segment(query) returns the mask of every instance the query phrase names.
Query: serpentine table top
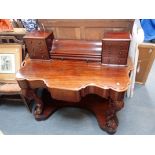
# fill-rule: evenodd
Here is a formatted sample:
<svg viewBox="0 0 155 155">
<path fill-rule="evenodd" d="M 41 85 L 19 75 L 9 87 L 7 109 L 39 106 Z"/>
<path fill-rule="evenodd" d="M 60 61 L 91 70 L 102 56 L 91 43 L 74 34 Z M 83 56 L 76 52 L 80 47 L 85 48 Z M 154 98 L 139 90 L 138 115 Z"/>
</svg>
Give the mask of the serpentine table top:
<svg viewBox="0 0 155 155">
<path fill-rule="evenodd" d="M 73 93 L 78 92 L 81 94 L 82 92 L 87 94 L 92 91 L 93 88 L 104 89 L 111 89 L 118 92 L 123 92 L 127 90 L 128 88 L 129 83 L 130 85 L 129 73 L 132 69 L 132 65 L 130 59 L 128 59 L 128 64 L 126 67 L 122 66 L 109 66 L 94 62 L 77 61 L 65 60 L 34 60 L 28 59 L 22 64 L 24 64 L 16 75 L 16 77 L 18 81 L 27 80 L 29 81 L 32 88 L 37 88 L 38 85 L 43 87 L 47 87 L 48 89 L 52 89 L 52 93 L 51 94 L 53 98 L 68 101 L 78 101 L 80 100 L 80 96 Z M 57 92 L 57 91 L 61 91 L 61 97 Z M 33 84 L 33 83 L 30 81 L 36 81 L 38 82 Z M 70 91 L 69 96 L 67 95 L 69 90 Z M 67 90 L 67 94 L 65 93 Z M 101 97 L 101 94 L 97 94 L 100 95 Z M 98 93 L 98 91 L 95 92 Z"/>
</svg>

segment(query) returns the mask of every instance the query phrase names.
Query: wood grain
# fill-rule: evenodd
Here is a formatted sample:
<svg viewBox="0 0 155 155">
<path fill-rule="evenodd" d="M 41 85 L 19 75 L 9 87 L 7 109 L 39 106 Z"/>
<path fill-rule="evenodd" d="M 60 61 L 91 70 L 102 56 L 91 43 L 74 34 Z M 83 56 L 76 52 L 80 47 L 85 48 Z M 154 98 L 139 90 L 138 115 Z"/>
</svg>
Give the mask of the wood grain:
<svg viewBox="0 0 155 155">
<path fill-rule="evenodd" d="M 91 93 L 95 93 L 101 96 L 102 96 L 104 89 L 111 89 L 115 91 L 121 92 L 126 91 L 130 82 L 129 78 L 129 74 L 131 67 L 132 66 L 122 67 L 113 67 L 105 66 L 100 63 L 92 63 L 94 62 L 88 63 L 83 61 L 79 61 L 55 60 L 32 60 L 28 59 L 25 63 L 25 64 L 16 75 L 18 82 L 22 82 L 22 80 L 29 80 L 30 86 L 33 81 L 37 81 L 49 89 L 53 98 L 63 100 L 71 101 L 75 101 L 75 102 L 80 100 L 82 92 L 86 93 L 87 94 L 91 92 Z M 33 88 L 33 89 L 38 87 L 32 84 Z M 24 87 L 20 83 L 21 88 Z M 99 91 L 101 93 L 98 93 L 98 89 Z"/>
<path fill-rule="evenodd" d="M 66 39 L 93 40 L 101 40 L 103 36 L 103 33 L 109 31 L 132 31 L 133 20 L 125 19 L 39 19 L 38 21 L 40 25 L 44 25 L 46 31 L 53 31 L 54 33 L 55 39 Z"/>
</svg>

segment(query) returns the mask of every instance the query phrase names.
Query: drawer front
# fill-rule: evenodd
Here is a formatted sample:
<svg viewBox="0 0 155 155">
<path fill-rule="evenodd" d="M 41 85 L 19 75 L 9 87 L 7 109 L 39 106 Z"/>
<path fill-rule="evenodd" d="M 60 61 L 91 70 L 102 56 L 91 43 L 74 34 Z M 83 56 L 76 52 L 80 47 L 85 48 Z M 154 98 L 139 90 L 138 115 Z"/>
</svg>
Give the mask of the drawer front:
<svg viewBox="0 0 155 155">
<path fill-rule="evenodd" d="M 114 57 L 123 58 L 127 58 L 128 56 L 128 51 L 122 50 L 118 51 L 118 50 L 113 51 L 115 50 L 112 51 L 108 50 L 104 50 L 103 48 L 102 56 L 105 57 Z"/>
<path fill-rule="evenodd" d="M 49 55 L 44 52 L 45 53 L 38 53 L 32 52 L 34 53 L 29 53 L 30 58 L 33 59 L 49 59 Z"/>
<path fill-rule="evenodd" d="M 127 59 L 123 58 L 107 57 L 102 57 L 102 63 L 105 64 L 109 64 L 122 65 L 126 65 L 127 63 Z"/>
<path fill-rule="evenodd" d="M 102 48 L 105 54 L 110 52 L 112 56 L 113 55 L 114 55 L 118 54 L 118 56 L 120 52 L 123 53 L 127 54 L 129 49 L 129 43 L 131 42 L 125 41 L 122 42 L 118 41 L 104 41 L 102 44 Z"/>
<path fill-rule="evenodd" d="M 49 59 L 49 53 L 48 53 L 46 45 L 44 40 L 36 39 L 28 39 L 30 40 L 25 40 L 26 45 L 30 58 L 35 59 Z"/>
<path fill-rule="evenodd" d="M 107 64 L 125 65 L 127 64 L 128 53 L 129 49 L 130 42 L 128 41 L 121 41 L 123 40 L 117 41 L 112 41 L 108 40 L 108 41 L 103 40 L 102 45 L 102 63 Z"/>
<path fill-rule="evenodd" d="M 44 51 L 45 50 L 46 51 L 47 50 L 45 42 L 41 40 L 42 41 L 38 40 L 30 40 L 26 41 L 26 46 L 31 52 L 32 50 L 36 52 L 37 51 Z"/>
<path fill-rule="evenodd" d="M 102 42 L 103 46 L 121 46 L 125 47 L 129 46 L 130 42 L 131 41 L 125 41 L 119 40 L 121 41 L 116 41 L 106 40 L 108 41 L 103 40 Z"/>
</svg>

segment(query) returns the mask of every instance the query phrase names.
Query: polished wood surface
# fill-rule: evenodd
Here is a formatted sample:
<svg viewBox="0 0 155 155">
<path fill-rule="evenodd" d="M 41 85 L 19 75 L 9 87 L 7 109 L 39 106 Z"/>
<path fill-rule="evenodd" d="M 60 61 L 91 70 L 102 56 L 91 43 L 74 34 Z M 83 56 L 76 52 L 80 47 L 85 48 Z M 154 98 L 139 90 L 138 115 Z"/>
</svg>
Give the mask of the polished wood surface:
<svg viewBox="0 0 155 155">
<path fill-rule="evenodd" d="M 126 41 L 130 41 L 131 39 L 130 33 L 128 32 L 107 32 L 103 34 L 105 35 L 104 36 L 102 40 L 110 40 L 108 39 L 113 40 L 117 40 Z"/>
<path fill-rule="evenodd" d="M 27 50 L 31 59 L 50 59 L 49 51 L 51 50 L 54 37 L 53 34 L 53 32 L 47 33 L 49 32 L 34 31 L 30 33 L 28 33 L 24 36 L 24 40 L 27 48 Z"/>
<path fill-rule="evenodd" d="M 51 33 L 46 32 L 42 31 L 32 31 L 31 33 L 27 33 L 25 37 L 23 38 L 28 39 L 34 38 L 37 39 L 44 39 L 48 38 Z"/>
<path fill-rule="evenodd" d="M 115 91 L 120 92 L 126 91 L 130 82 L 129 77 L 129 73 L 131 69 L 131 66 L 123 67 L 113 67 L 105 66 L 100 63 L 91 63 L 93 62 L 88 63 L 84 61 L 79 61 L 55 60 L 51 60 L 47 61 L 43 60 L 33 60 L 27 59 L 24 65 L 16 75 L 18 82 L 19 82 L 25 79 L 28 80 L 32 88 L 37 88 L 39 84 L 40 85 L 44 87 L 48 87 L 49 90 L 51 90 L 51 94 L 53 98 L 63 100 L 69 101 L 73 101 L 77 102 L 78 101 L 84 96 L 89 93 L 95 93 L 101 96 L 105 95 L 104 94 L 104 89 L 110 89 Z M 32 81 L 37 81 L 37 85 L 33 84 L 34 82 Z M 23 87 L 22 83 L 20 86 Z"/>
<path fill-rule="evenodd" d="M 43 94 L 41 98 L 44 103 L 45 104 L 43 113 L 40 115 L 35 115 L 35 117 L 38 121 L 47 119 L 48 117 L 61 108 L 68 107 L 73 107 L 80 108 L 88 110 L 94 114 L 97 120 L 100 127 L 100 128 L 104 130 L 110 134 L 114 134 L 116 131 L 118 124 L 118 120 L 116 114 L 117 111 L 121 110 L 124 106 L 124 102 L 122 101 L 123 99 L 124 93 L 119 94 L 119 101 L 113 101 L 108 99 L 102 98 L 97 95 L 93 94 L 90 94 L 81 99 L 81 101 L 76 103 L 70 102 L 64 102 L 66 101 L 52 99 L 50 93 L 45 89 L 42 94 Z M 35 114 L 35 109 L 34 107 L 33 112 Z"/>
<path fill-rule="evenodd" d="M 66 59 L 79 60 L 92 61 L 96 61 L 101 62 L 101 58 L 102 42 L 100 41 L 94 41 L 76 40 L 53 40 L 53 44 L 52 49 L 50 52 L 50 55 L 52 59 Z"/>
<path fill-rule="evenodd" d="M 123 98 L 124 100 L 124 94 L 127 89 L 130 82 L 129 77 L 129 73 L 132 68 L 129 60 L 128 66 L 124 67 L 115 66 L 105 66 L 100 63 L 94 62 L 77 61 L 67 60 L 32 60 L 28 58 L 24 63 L 23 61 L 23 66 L 20 70 L 16 75 L 18 83 L 21 88 L 23 94 L 29 101 L 34 100 L 36 104 L 33 111 L 36 120 L 43 120 L 48 118 L 52 113 L 60 108 L 67 106 L 71 106 L 88 109 L 94 113 L 98 121 L 100 127 L 105 130 L 109 133 L 115 133 L 118 125 L 118 121 L 116 115 L 117 111 L 122 109 L 124 105 Z M 36 93 L 36 88 L 45 88 L 48 92 L 51 99 L 48 103 L 46 96 L 43 101 Z M 91 94 L 97 95 L 94 98 Z M 99 96 L 103 98 L 102 100 Z"/>
<path fill-rule="evenodd" d="M 129 74 L 133 67 L 129 58 L 126 66 L 116 66 L 106 65 L 102 64 L 101 60 L 102 48 L 103 48 L 101 40 L 99 41 L 74 40 L 58 39 L 52 39 L 51 50 L 47 50 L 49 45 L 45 44 L 46 48 L 45 47 L 41 49 L 42 53 L 36 48 L 41 47 L 37 42 L 38 38 L 32 36 L 32 38 L 27 38 L 27 42 L 29 42 L 28 47 L 30 51 L 30 58 L 26 58 L 22 65 L 21 69 L 17 72 L 16 76 L 18 83 L 25 98 L 29 101 L 35 100 L 34 104 L 33 113 L 36 120 L 43 120 L 48 118 L 52 113 L 60 108 L 68 106 L 83 108 L 92 111 L 95 115 L 98 121 L 100 127 L 105 130 L 109 133 L 115 133 L 118 125 L 118 121 L 116 113 L 123 108 L 124 104 L 123 99 L 124 99 L 124 95 L 130 83 Z M 48 60 L 43 59 L 41 55 L 46 53 L 48 52 L 50 56 Z M 37 92 L 40 88 L 44 89 L 44 93 L 42 93 L 42 96 L 39 96 Z M 31 57 L 35 47 L 36 49 L 35 55 L 39 54 L 38 57 Z M 41 39 L 45 40 L 45 36 Z"/>
</svg>

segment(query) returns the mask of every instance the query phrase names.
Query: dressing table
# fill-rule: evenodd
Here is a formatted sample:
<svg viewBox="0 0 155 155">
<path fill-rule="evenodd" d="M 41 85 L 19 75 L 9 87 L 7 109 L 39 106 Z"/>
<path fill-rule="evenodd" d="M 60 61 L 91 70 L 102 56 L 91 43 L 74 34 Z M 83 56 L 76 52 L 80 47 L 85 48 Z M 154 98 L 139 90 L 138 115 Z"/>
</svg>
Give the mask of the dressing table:
<svg viewBox="0 0 155 155">
<path fill-rule="evenodd" d="M 103 40 L 97 41 L 54 39 L 54 36 L 52 32 L 32 32 L 27 34 L 24 38 L 27 49 L 28 49 L 29 57 L 25 58 L 20 69 L 16 74 L 16 78 L 24 96 L 29 100 L 34 100 L 35 102 L 33 113 L 36 120 L 44 120 L 46 119 L 57 110 L 64 107 L 74 107 L 87 109 L 94 113 L 99 124 L 100 128 L 111 134 L 115 133 L 118 125 L 117 112 L 123 108 L 124 104 L 124 95 L 130 83 L 129 75 L 131 70 L 133 69 L 132 64 L 128 56 L 128 52 L 130 41 L 130 34 L 126 32 L 108 33 L 103 36 Z M 36 89 L 41 88 L 43 89 L 42 96 L 38 96 Z"/>
</svg>

